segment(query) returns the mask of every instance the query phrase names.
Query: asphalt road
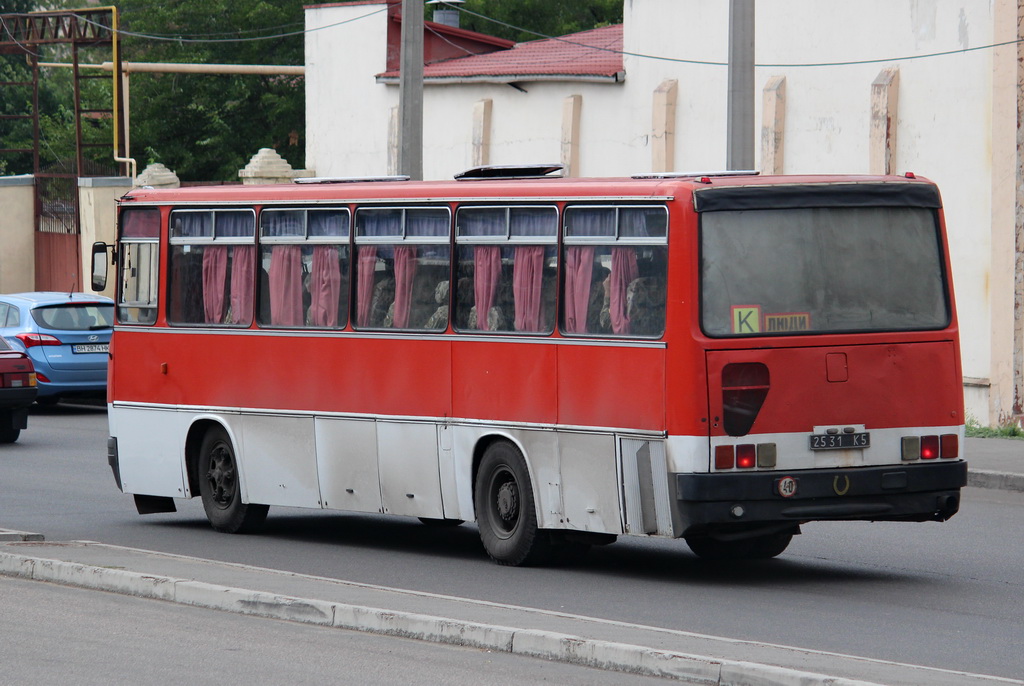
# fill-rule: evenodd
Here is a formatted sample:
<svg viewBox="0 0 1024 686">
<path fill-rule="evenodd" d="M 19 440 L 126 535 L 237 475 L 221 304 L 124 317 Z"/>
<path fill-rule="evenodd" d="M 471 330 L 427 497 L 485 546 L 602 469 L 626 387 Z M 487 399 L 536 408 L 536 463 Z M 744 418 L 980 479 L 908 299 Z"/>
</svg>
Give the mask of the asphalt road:
<svg viewBox="0 0 1024 686">
<path fill-rule="evenodd" d="M 809 524 L 784 555 L 775 561 L 732 566 L 710 565 L 697 560 L 681 541 L 627 540 L 596 550 L 582 563 L 555 569 L 507 569 L 488 562 L 471 525 L 445 530 L 427 528 L 414 520 L 272 508 L 266 532 L 259 536 L 226 536 L 208 529 L 199 501 L 179 503 L 178 514 L 138 516 L 129 497 L 118 493 L 105 460 L 106 418 L 101 410 L 61 406 L 36 412 L 18 444 L 0 448 L 0 527 L 40 532 L 49 540 L 92 540 L 329 577 L 552 610 L 708 634 L 1010 678 L 1024 676 L 1024 495 L 967 488 L 961 513 L 945 524 Z"/>
</svg>

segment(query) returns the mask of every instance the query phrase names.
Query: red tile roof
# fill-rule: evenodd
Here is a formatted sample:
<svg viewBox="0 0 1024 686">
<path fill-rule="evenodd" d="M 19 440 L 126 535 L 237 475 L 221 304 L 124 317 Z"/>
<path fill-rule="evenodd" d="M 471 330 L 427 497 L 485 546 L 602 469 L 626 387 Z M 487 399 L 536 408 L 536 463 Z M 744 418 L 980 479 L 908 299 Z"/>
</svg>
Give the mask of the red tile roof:
<svg viewBox="0 0 1024 686">
<path fill-rule="evenodd" d="M 459 82 L 466 81 L 509 82 L 543 80 L 582 80 L 621 81 L 623 77 L 623 25 L 612 25 L 555 38 L 520 43 L 509 49 L 441 61 L 426 65 L 424 71 L 424 80 L 438 82 L 448 81 Z M 390 70 L 378 75 L 379 81 L 390 82 L 398 78 L 398 72 Z"/>
</svg>

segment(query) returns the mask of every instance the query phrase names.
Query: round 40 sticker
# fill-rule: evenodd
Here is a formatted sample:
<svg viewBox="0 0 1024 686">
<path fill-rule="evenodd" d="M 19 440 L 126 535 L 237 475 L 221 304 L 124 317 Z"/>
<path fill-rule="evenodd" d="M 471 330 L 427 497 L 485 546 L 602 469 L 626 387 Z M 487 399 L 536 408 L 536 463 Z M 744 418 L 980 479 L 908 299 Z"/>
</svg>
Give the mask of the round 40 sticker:
<svg viewBox="0 0 1024 686">
<path fill-rule="evenodd" d="M 786 476 L 779 479 L 777 483 L 777 489 L 780 496 L 787 498 L 794 496 L 797 491 L 797 481 L 795 478 Z"/>
</svg>

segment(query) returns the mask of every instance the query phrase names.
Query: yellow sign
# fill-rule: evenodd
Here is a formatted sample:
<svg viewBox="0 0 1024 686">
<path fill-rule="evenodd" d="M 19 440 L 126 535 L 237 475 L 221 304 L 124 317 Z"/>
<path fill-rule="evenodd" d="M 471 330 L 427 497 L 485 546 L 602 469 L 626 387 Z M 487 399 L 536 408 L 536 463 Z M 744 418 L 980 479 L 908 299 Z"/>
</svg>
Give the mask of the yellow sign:
<svg viewBox="0 0 1024 686">
<path fill-rule="evenodd" d="M 732 314 L 732 332 L 735 334 L 753 334 L 760 333 L 761 329 L 761 311 L 760 306 L 734 306 L 731 308 Z"/>
<path fill-rule="evenodd" d="M 780 314 L 764 314 L 764 332 L 769 333 L 801 331 L 810 330 L 809 313 L 782 313 Z"/>
</svg>

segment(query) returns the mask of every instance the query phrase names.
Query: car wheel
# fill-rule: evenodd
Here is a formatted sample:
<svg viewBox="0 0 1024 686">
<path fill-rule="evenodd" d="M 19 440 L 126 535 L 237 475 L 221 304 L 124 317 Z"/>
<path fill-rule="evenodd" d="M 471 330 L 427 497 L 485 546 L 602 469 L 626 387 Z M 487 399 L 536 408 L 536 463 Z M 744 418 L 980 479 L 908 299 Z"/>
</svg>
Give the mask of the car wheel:
<svg viewBox="0 0 1024 686">
<path fill-rule="evenodd" d="M 248 504 L 241 502 L 241 491 L 238 476 L 238 467 L 232 443 L 225 430 L 218 426 L 208 430 L 201 445 L 198 466 L 200 492 L 205 512 L 213 528 L 218 531 L 228 533 L 250 533 L 259 529 L 266 520 L 268 505 Z"/>
</svg>

